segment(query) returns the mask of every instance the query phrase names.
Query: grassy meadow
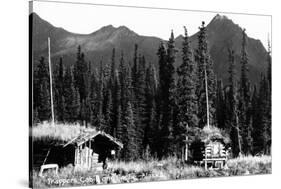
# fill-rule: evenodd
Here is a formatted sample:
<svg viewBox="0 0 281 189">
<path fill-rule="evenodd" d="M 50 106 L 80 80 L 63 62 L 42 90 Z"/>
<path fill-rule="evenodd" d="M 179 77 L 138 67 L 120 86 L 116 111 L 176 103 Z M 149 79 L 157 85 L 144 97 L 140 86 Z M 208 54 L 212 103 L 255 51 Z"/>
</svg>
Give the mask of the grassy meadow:
<svg viewBox="0 0 281 189">
<path fill-rule="evenodd" d="M 105 184 L 128 183 L 136 182 L 157 181 L 180 179 L 187 179 L 207 177 L 214 177 L 229 176 L 244 175 L 271 174 L 271 156 L 257 156 L 259 157 L 248 156 L 228 160 L 226 168 L 221 170 L 205 170 L 204 167 L 190 165 L 182 163 L 175 158 L 169 158 L 160 161 L 151 159 L 150 161 L 123 162 L 121 161 L 110 161 L 108 164 L 108 169 L 101 171 L 75 171 L 72 166 L 65 167 L 60 169 L 58 175 L 56 175 L 51 172 L 45 173 L 43 177 L 39 177 L 37 172 L 33 171 L 33 178 L 34 188 L 40 188 L 70 186 L 92 185 L 97 184 Z M 99 180 L 95 179 L 98 174 Z"/>
</svg>

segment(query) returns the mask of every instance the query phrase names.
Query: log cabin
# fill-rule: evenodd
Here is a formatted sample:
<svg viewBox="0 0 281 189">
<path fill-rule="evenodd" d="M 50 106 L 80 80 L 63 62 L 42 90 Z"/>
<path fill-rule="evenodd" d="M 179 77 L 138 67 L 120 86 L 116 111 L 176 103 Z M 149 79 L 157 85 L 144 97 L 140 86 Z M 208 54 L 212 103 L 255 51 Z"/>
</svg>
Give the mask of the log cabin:
<svg viewBox="0 0 281 189">
<path fill-rule="evenodd" d="M 204 127 L 206 128 L 203 128 L 199 135 L 199 137 L 190 142 L 190 151 L 191 161 L 196 164 L 204 165 L 205 169 L 212 168 L 216 168 L 220 169 L 224 168 L 225 165 L 228 158 L 228 154 L 230 149 L 229 144 L 230 144 L 230 140 L 228 136 L 223 132 L 219 129 L 215 127 L 209 127 L 211 128 Z"/>
<path fill-rule="evenodd" d="M 60 167 L 67 166 L 71 164 L 75 170 L 82 170 L 99 169 L 106 168 L 107 164 L 106 163 L 107 158 L 112 157 L 112 152 L 120 150 L 123 148 L 123 144 L 115 138 L 108 134 L 102 131 L 91 130 L 87 129 L 89 130 L 84 130 L 72 138 L 67 140 L 63 140 L 60 138 L 47 136 L 38 138 L 34 137 L 30 139 L 31 149 L 31 164 L 34 170 L 39 170 L 42 165 L 51 164 L 56 164 Z"/>
</svg>

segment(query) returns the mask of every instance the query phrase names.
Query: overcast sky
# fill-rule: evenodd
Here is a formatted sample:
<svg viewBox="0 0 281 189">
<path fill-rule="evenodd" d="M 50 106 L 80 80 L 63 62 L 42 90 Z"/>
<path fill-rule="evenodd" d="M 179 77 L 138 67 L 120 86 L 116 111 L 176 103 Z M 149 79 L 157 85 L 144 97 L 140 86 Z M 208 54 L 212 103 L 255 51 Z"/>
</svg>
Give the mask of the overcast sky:
<svg viewBox="0 0 281 189">
<path fill-rule="evenodd" d="M 83 4 L 58 3 L 50 2 L 43 2 L 35 1 L 33 4 L 33 11 L 37 13 L 40 17 L 54 25 L 54 26 L 61 27 L 71 32 L 85 34 L 91 33 L 106 25 L 110 24 L 116 27 L 124 25 L 140 35 L 151 36 L 156 36 L 165 39 L 169 38 L 172 28 L 176 37 L 177 36 L 183 33 L 183 26 L 187 27 L 189 35 L 191 35 L 198 31 L 198 28 L 203 20 L 208 24 L 217 13 L 211 12 L 185 11 L 155 9 L 133 8 L 110 6 L 93 5 Z M 271 16 L 251 15 L 233 14 L 219 13 L 220 15 L 224 15 L 231 19 L 241 27 L 246 28 L 246 32 L 250 37 L 261 40 L 265 47 L 267 48 L 267 44 L 268 36 L 271 35 Z"/>
</svg>

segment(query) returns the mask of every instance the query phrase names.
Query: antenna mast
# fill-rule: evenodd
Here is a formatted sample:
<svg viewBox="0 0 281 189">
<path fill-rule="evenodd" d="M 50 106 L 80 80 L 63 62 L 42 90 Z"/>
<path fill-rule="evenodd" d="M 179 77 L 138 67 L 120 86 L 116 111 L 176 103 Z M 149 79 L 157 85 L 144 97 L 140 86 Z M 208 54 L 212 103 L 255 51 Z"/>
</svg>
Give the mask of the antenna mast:
<svg viewBox="0 0 281 189">
<path fill-rule="evenodd" d="M 53 100 L 52 85 L 52 74 L 51 65 L 51 61 L 50 46 L 50 37 L 48 37 L 48 46 L 49 62 L 49 67 L 50 83 L 50 90 L 51 104 L 51 108 L 52 120 L 51 124 L 52 126 L 56 125 L 54 123 L 54 111 Z"/>
</svg>

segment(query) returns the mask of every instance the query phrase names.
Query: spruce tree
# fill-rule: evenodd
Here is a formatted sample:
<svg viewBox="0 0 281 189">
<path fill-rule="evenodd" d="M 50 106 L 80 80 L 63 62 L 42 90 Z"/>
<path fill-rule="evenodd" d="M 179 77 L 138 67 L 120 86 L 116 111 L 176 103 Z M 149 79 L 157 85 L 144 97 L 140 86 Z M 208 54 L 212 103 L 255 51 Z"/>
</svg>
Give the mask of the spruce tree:
<svg viewBox="0 0 281 189">
<path fill-rule="evenodd" d="M 104 62 L 100 61 L 100 65 L 98 85 L 97 96 L 96 102 L 97 112 L 97 118 L 96 127 L 101 130 L 104 130 L 106 122 L 105 124 L 105 121 L 103 111 L 104 92 L 104 76 L 103 63 Z"/>
<path fill-rule="evenodd" d="M 166 70 L 167 60 L 166 62 L 167 53 L 163 42 L 161 42 L 159 46 L 157 54 L 158 58 L 159 76 L 159 87 L 157 91 L 157 129 L 158 133 L 155 141 L 154 141 L 156 146 L 157 144 L 158 148 L 156 150 L 157 155 L 160 159 L 163 155 L 164 156 L 162 148 L 163 148 L 162 127 L 163 129 L 162 122 L 164 106 L 164 104 L 165 100 L 169 97 L 167 97 L 168 94 L 166 88 L 166 79 L 165 81 L 166 75 Z"/>
<path fill-rule="evenodd" d="M 168 42 L 167 47 L 167 51 L 162 42 L 158 50 L 159 64 L 159 80 L 160 84 L 159 88 L 160 98 L 160 110 L 159 121 L 161 128 L 161 138 L 160 136 L 161 150 L 158 155 L 161 157 L 171 155 L 174 153 L 173 138 L 173 130 L 174 122 L 173 118 L 174 114 L 173 113 L 175 101 L 174 96 L 175 84 L 174 79 L 175 67 L 174 69 L 175 57 L 176 53 L 174 37 L 173 32 L 171 32 L 171 36 Z"/>
<path fill-rule="evenodd" d="M 99 74 L 95 69 L 90 75 L 90 81 L 89 96 L 90 115 L 90 121 L 91 125 L 96 126 L 98 122 L 98 115 L 99 107 L 97 107 L 98 102 L 97 101 L 98 97 L 99 83 L 99 79 L 98 74 Z"/>
<path fill-rule="evenodd" d="M 86 61 L 85 55 L 81 50 L 81 46 L 79 45 L 78 47 L 76 61 L 74 65 L 74 71 L 73 71 L 75 87 L 78 91 L 79 92 L 81 111 L 78 117 L 78 119 L 83 125 L 87 125 L 87 124 L 90 120 L 90 107 L 88 103 L 85 101 L 90 102 L 89 95 L 89 78 L 90 76 L 88 72 L 88 64 Z"/>
<path fill-rule="evenodd" d="M 214 124 L 215 118 L 215 98 L 216 88 L 215 84 L 216 84 L 213 68 L 213 63 L 210 57 L 207 40 L 206 28 L 204 22 L 202 22 L 198 36 L 198 46 L 196 50 L 195 57 L 196 63 L 197 61 L 198 71 L 198 78 L 197 89 L 198 109 L 199 126 L 200 128 L 204 127 L 207 123 L 206 91 L 205 87 L 206 89 L 205 83 L 207 83 L 208 89 L 209 113 L 210 125 Z M 207 81 L 205 81 L 205 73 L 206 71 Z"/>
<path fill-rule="evenodd" d="M 123 113 L 125 106 L 126 108 L 126 99 L 127 99 L 126 95 L 126 91 L 125 87 L 126 89 L 127 70 L 125 64 L 123 52 L 121 52 L 121 56 L 119 66 L 119 71 L 120 85 L 121 95 L 121 99 L 119 100 L 121 100 L 120 104 L 121 102 L 121 108 Z"/>
<path fill-rule="evenodd" d="M 40 121 L 49 121 L 49 120 L 51 116 L 51 112 L 50 95 L 50 86 L 49 71 L 46 63 L 44 57 L 41 57 L 41 58 L 39 62 L 37 73 L 38 83 L 38 95 L 37 100 L 38 98 L 37 107 L 38 117 Z"/>
<path fill-rule="evenodd" d="M 64 96 L 64 82 L 63 84 L 64 78 L 64 68 L 62 58 L 61 56 L 59 60 L 59 65 L 58 70 L 55 76 L 55 80 L 54 84 L 55 88 L 55 119 L 60 122 L 63 122 L 64 120 L 65 103 Z"/>
<path fill-rule="evenodd" d="M 138 46 L 139 45 L 135 44 L 134 49 L 133 61 L 132 72 L 132 86 L 134 89 L 135 91 L 138 75 Z"/>
<path fill-rule="evenodd" d="M 254 155 L 260 152 L 260 148 L 258 144 L 259 143 L 260 131 L 260 126 L 259 128 L 260 122 L 260 117 L 259 106 L 259 97 L 257 85 L 254 85 L 254 87 L 251 99 L 251 113 L 253 117 L 253 130 L 252 134 L 253 142 L 253 153 Z"/>
<path fill-rule="evenodd" d="M 113 125 L 113 136 L 119 139 L 123 138 L 122 137 L 122 133 L 121 116 L 121 93 L 120 82 L 120 78 L 118 72 L 118 70 L 116 70 L 115 76 L 116 76 L 114 81 L 114 85 L 113 89 L 114 89 L 112 96 L 113 94 L 113 119 L 112 117 Z"/>
<path fill-rule="evenodd" d="M 217 127 L 221 129 L 226 129 L 226 106 L 225 99 L 224 88 L 222 80 L 218 80 L 217 83 L 216 100 L 216 119 Z"/>
<path fill-rule="evenodd" d="M 234 52 L 232 49 L 228 49 L 228 54 L 229 68 L 228 73 L 229 71 L 229 80 L 228 78 L 229 86 L 228 96 L 227 111 L 228 119 L 227 124 L 230 126 L 226 129 L 230 131 L 230 135 L 232 151 L 235 157 L 241 154 L 242 153 L 241 138 L 241 128 L 239 124 L 239 120 L 238 115 L 239 115 L 238 104 L 238 94 L 236 78 L 236 69 L 235 65 Z"/>
<path fill-rule="evenodd" d="M 39 101 L 38 112 L 38 116 L 41 122 L 42 121 L 49 121 L 51 116 L 51 109 L 50 98 L 50 94 L 49 92 L 50 88 L 48 84 L 49 83 L 44 82 L 40 84 L 39 93 Z"/>
<path fill-rule="evenodd" d="M 111 61 L 110 76 L 110 81 L 109 86 L 113 91 L 113 88 L 115 80 L 116 74 L 115 75 L 116 71 L 115 58 L 115 48 L 113 48 L 112 52 Z"/>
<path fill-rule="evenodd" d="M 193 55 L 189 39 L 186 28 L 184 26 L 184 35 L 182 45 L 182 62 L 177 70 L 178 77 L 177 88 L 176 93 L 177 91 L 177 100 L 178 112 L 177 117 L 179 123 L 177 125 L 174 132 L 179 153 L 184 144 L 185 137 L 187 133 L 187 127 L 197 127 L 198 125 L 197 109 L 198 109 L 197 105 L 196 88 L 196 66 L 193 57 Z"/>
<path fill-rule="evenodd" d="M 103 107 L 105 108 L 103 108 L 105 124 L 104 123 L 103 128 L 100 129 L 104 131 L 107 133 L 111 134 L 113 137 L 112 128 L 113 111 L 112 98 L 111 90 L 108 87 L 107 89 L 106 87 L 105 96 Z"/>
<path fill-rule="evenodd" d="M 32 114 L 33 112 L 32 117 L 32 124 L 35 125 L 39 123 L 40 121 L 38 117 L 38 113 L 37 109 L 33 109 L 33 110 Z"/>
<path fill-rule="evenodd" d="M 144 118 L 144 129 L 143 144 L 143 149 L 149 149 L 153 150 L 154 146 L 154 137 L 156 133 L 156 108 L 155 98 L 156 92 L 156 84 L 154 76 L 155 73 L 152 64 L 150 63 L 148 68 L 146 70 L 146 74 L 145 79 L 146 83 L 145 94 L 145 101 L 144 114 L 143 112 Z"/>
<path fill-rule="evenodd" d="M 120 138 L 122 133 L 121 125 L 120 120 L 121 122 L 121 96 L 120 79 L 118 71 L 116 68 L 115 55 L 115 48 L 113 48 L 112 51 L 111 60 L 110 71 L 110 75 L 108 83 L 108 89 L 111 91 L 106 93 L 108 93 L 107 100 L 110 104 L 106 104 L 107 108 L 113 108 L 110 110 L 111 109 L 106 109 L 107 113 L 107 121 L 110 121 L 110 134 L 115 137 Z"/>
<path fill-rule="evenodd" d="M 138 159 L 139 155 L 139 151 L 140 147 L 137 141 L 138 138 L 137 133 L 137 127 L 135 123 L 134 114 L 134 110 L 131 102 L 135 101 L 134 100 L 132 83 L 131 72 L 131 68 L 124 65 L 121 58 L 120 63 L 122 63 L 123 65 L 120 64 L 120 70 L 124 70 L 119 74 L 122 74 L 122 80 L 121 88 L 122 92 L 121 99 L 122 104 L 121 125 L 122 138 L 121 141 L 122 141 L 124 145 L 124 149 L 122 153 L 122 156 L 124 160 L 133 160 Z"/>
<path fill-rule="evenodd" d="M 136 87 L 135 89 L 134 96 L 137 103 L 137 108 L 136 112 L 138 117 L 137 128 L 137 141 L 139 148 L 139 153 L 142 154 L 145 148 L 143 145 L 144 132 L 145 126 L 145 90 L 146 86 L 145 81 L 146 63 L 145 58 L 144 56 L 139 56 L 139 67 L 137 75 Z"/>
<path fill-rule="evenodd" d="M 67 67 L 64 79 L 64 83 L 65 89 L 64 88 L 65 104 L 65 120 L 70 123 L 73 123 L 78 121 L 80 116 L 81 105 L 80 98 L 79 90 L 76 88 L 75 89 L 74 76 L 72 69 L 69 67 Z"/>
<path fill-rule="evenodd" d="M 77 57 L 74 68 L 74 74 L 75 88 L 77 88 L 79 92 L 81 102 L 86 99 L 87 95 L 86 87 L 87 85 L 87 72 L 88 68 L 87 67 L 87 63 L 85 59 L 85 56 L 83 52 L 81 52 L 81 46 L 78 46 Z"/>
<path fill-rule="evenodd" d="M 130 161 L 138 159 L 138 147 L 136 141 L 135 142 L 136 137 L 135 132 L 136 128 L 135 128 L 133 115 L 132 106 L 129 100 L 126 104 L 124 116 L 124 120 L 122 122 L 123 134 L 122 139 L 124 146 L 124 148 L 122 152 L 123 153 L 122 155 L 125 160 Z"/>
<path fill-rule="evenodd" d="M 91 125 L 91 118 L 92 110 L 91 101 L 92 103 L 91 94 L 91 83 L 92 71 L 91 62 L 88 62 L 88 66 L 85 68 L 85 72 L 86 71 L 84 75 L 85 85 L 85 94 L 86 96 L 84 102 L 85 100 L 85 109 L 84 118 L 84 122 L 87 128 L 90 123 Z M 100 119 L 102 119 L 101 117 Z"/>
<path fill-rule="evenodd" d="M 260 83 L 260 87 L 258 99 L 257 116 L 258 122 L 256 126 L 255 124 L 253 137 L 254 139 L 254 145 L 255 153 L 268 154 L 270 153 L 271 135 L 271 120 L 268 116 L 269 106 L 269 83 L 265 75 L 261 75 Z"/>
<path fill-rule="evenodd" d="M 241 127 L 242 145 L 242 149 L 245 154 L 247 154 L 251 153 L 251 144 L 249 144 L 249 136 L 251 136 L 250 119 L 251 121 L 250 108 L 251 107 L 250 100 L 250 84 L 248 76 L 249 75 L 248 62 L 248 57 L 246 49 L 247 45 L 246 40 L 246 35 L 245 30 L 244 28 L 242 35 L 241 59 L 240 61 L 241 65 L 241 76 L 240 80 L 239 99 L 239 120 Z"/>
<path fill-rule="evenodd" d="M 141 62 L 140 56 L 138 53 L 138 45 L 136 44 L 134 45 L 133 64 L 131 68 L 131 84 L 132 88 L 131 93 L 131 104 L 133 111 L 134 122 L 136 129 L 136 138 L 135 142 L 138 143 L 138 147 L 141 147 L 141 131 L 140 133 L 141 127 L 141 121 L 139 105 L 140 96 L 142 96 L 143 95 L 139 95 L 139 86 L 138 86 L 140 83 L 139 78 L 140 74 L 139 73 L 139 69 Z M 140 148 L 138 149 L 138 153 L 142 152 L 139 150 Z"/>
</svg>

